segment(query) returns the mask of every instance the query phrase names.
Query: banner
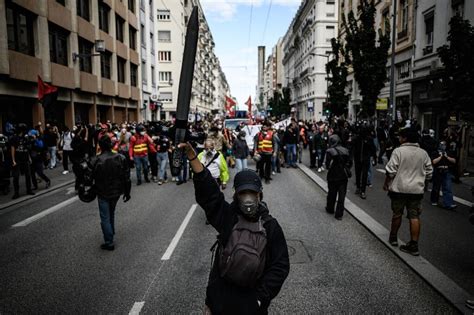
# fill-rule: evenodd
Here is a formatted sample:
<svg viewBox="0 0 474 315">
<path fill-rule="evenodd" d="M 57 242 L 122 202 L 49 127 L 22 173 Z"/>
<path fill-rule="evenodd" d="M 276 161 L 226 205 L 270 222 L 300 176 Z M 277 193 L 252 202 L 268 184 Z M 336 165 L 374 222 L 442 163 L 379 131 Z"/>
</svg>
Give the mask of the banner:
<svg viewBox="0 0 474 315">
<path fill-rule="evenodd" d="M 232 99 L 227 96 L 225 98 L 226 102 L 225 107 L 227 115 L 232 118 L 235 117 L 235 108 L 236 102 Z"/>
</svg>

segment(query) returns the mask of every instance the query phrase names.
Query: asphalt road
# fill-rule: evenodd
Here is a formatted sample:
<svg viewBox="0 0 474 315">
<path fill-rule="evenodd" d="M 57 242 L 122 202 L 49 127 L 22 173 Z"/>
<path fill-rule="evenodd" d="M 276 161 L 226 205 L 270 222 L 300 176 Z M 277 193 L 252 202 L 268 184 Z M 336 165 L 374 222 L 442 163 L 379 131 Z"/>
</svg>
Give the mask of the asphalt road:
<svg viewBox="0 0 474 315">
<path fill-rule="evenodd" d="M 162 186 L 147 184 L 133 188 L 131 201 L 126 204 L 119 202 L 116 217 L 116 251 L 106 252 L 99 249 L 102 239 L 97 202 L 87 204 L 76 201 L 26 226 L 11 228 L 17 223 L 74 197 L 64 189 L 0 213 L 0 313 L 94 313 L 126 314 L 140 307 L 143 314 L 197 314 L 202 312 L 211 257 L 210 248 L 214 242 L 216 233 L 206 224 L 203 211 L 198 207 L 191 217 L 169 260 L 161 260 L 186 216 L 191 213 L 195 203 L 193 184 L 189 182 L 179 187 L 170 182 Z M 269 312 L 276 314 L 340 313 L 438 313 L 449 314 L 457 311 L 348 214 L 340 222 L 324 212 L 325 194 L 298 169 L 285 169 L 275 177 L 271 184 L 264 187 L 264 197 L 273 216 L 279 220 L 288 241 L 291 264 L 290 274 L 279 296 L 273 302 Z M 229 187 L 225 192 L 229 200 L 232 192 Z"/>
</svg>

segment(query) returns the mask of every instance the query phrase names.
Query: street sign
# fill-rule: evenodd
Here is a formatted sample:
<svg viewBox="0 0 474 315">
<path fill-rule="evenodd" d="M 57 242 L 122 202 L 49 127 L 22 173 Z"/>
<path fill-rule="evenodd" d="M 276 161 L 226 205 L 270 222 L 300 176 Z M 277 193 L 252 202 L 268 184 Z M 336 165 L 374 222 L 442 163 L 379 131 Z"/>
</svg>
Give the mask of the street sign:
<svg viewBox="0 0 474 315">
<path fill-rule="evenodd" d="M 307 105 L 309 113 L 310 112 L 314 112 L 314 102 L 310 101 L 308 101 Z"/>
<path fill-rule="evenodd" d="M 388 99 L 386 98 L 378 98 L 376 104 L 376 109 L 379 110 L 388 110 Z"/>
</svg>

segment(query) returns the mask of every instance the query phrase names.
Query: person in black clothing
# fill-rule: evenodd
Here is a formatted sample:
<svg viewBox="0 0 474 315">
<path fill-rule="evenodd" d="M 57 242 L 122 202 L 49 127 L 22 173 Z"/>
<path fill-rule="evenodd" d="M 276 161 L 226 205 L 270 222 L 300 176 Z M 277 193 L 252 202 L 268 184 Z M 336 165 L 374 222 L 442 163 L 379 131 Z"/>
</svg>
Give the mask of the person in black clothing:
<svg viewBox="0 0 474 315">
<path fill-rule="evenodd" d="M 242 171 L 242 170 L 247 168 L 247 159 L 250 153 L 249 150 L 247 143 L 245 139 L 247 133 L 243 130 L 241 130 L 238 135 L 238 136 L 234 141 L 232 148 L 232 153 L 235 157 L 236 161 L 237 172 Z"/>
<path fill-rule="evenodd" d="M 353 147 L 353 154 L 356 176 L 356 184 L 357 188 L 356 192 L 362 199 L 366 199 L 366 189 L 369 169 L 371 161 L 371 157 L 373 157 L 373 161 L 374 167 L 377 160 L 375 143 L 370 133 L 370 129 L 366 126 L 362 126 L 359 135 L 355 136 Z"/>
<path fill-rule="evenodd" d="M 331 214 L 335 213 L 335 218 L 341 221 L 344 211 L 344 202 L 347 190 L 347 186 L 350 175 L 350 171 L 352 164 L 349 153 L 349 150 L 341 145 L 341 140 L 338 135 L 332 135 L 329 139 L 330 148 L 326 151 L 326 167 L 328 170 L 327 178 L 328 188 L 326 211 Z M 334 208 L 337 200 L 337 205 L 335 212 Z"/>
<path fill-rule="evenodd" d="M 388 121 L 382 121 L 379 127 L 377 128 L 376 133 L 380 148 L 378 158 L 378 162 L 379 164 L 383 164 L 383 155 L 385 154 L 387 147 L 387 143 L 389 139 Z"/>
<path fill-rule="evenodd" d="M 203 208 L 210 223 L 220 234 L 221 244 L 225 244 L 230 235 L 235 224 L 243 220 L 250 222 L 262 222 L 266 232 L 265 262 L 262 275 L 257 280 L 255 285 L 250 287 L 242 287 L 220 276 L 220 247 L 218 247 L 210 274 L 206 295 L 206 305 L 211 314 L 267 314 L 271 300 L 276 297 L 289 273 L 289 260 L 288 249 L 283 231 L 277 220 L 271 217 L 267 205 L 263 202 L 262 183 L 257 174 L 251 170 L 245 170 L 237 174 L 234 181 L 234 201 L 229 204 L 208 170 L 200 162 L 193 147 L 189 144 L 179 144 L 185 151 L 194 173 L 194 182 L 196 201 Z"/>
<path fill-rule="evenodd" d="M 289 168 L 291 167 L 296 168 L 297 146 L 298 142 L 298 138 L 297 125 L 292 123 L 287 129 L 284 135 L 283 140 L 284 150 L 285 148 L 287 156 L 286 159 L 287 167 Z"/>
<path fill-rule="evenodd" d="M 114 250 L 115 218 L 115 209 L 120 196 L 123 195 L 123 201 L 126 202 L 130 200 L 131 183 L 130 176 L 130 172 L 127 159 L 121 154 L 111 152 L 112 148 L 112 141 L 108 135 L 103 135 L 99 141 L 101 153 L 91 161 L 92 169 L 92 175 L 95 184 L 100 214 L 101 226 L 104 238 L 104 244 L 101 245 L 101 249 L 108 250 Z"/>
<path fill-rule="evenodd" d="M 421 139 L 420 144 L 420 148 L 424 149 L 428 154 L 430 157 L 435 152 L 436 152 L 438 148 L 438 144 L 436 140 L 430 135 L 430 131 L 428 130 L 423 130 Z"/>
<path fill-rule="evenodd" d="M 452 210 L 458 207 L 454 202 L 452 188 L 452 178 L 453 180 L 452 168 L 456 163 L 456 153 L 450 150 L 450 149 L 447 145 L 446 141 L 441 141 L 439 145 L 439 150 L 433 151 L 431 152 L 430 156 L 432 160 L 432 164 L 434 169 L 433 176 L 433 185 L 431 195 L 431 201 L 432 205 L 438 205 L 439 195 L 441 188 L 443 193 L 443 206 L 447 209 Z"/>
<path fill-rule="evenodd" d="M 46 185 L 46 189 L 50 187 L 51 181 L 44 173 L 44 161 L 43 157 L 44 157 L 46 153 L 46 149 L 43 141 L 40 136 L 38 131 L 33 129 L 29 131 L 28 136 L 29 134 L 30 148 L 30 155 L 32 164 L 31 167 L 31 171 L 32 185 L 34 190 L 38 189 L 38 185 L 36 177 L 36 174 L 45 181 Z"/>
<path fill-rule="evenodd" d="M 19 198 L 19 182 L 20 174 L 24 174 L 25 178 L 27 193 L 29 195 L 35 195 L 31 188 L 31 163 L 29 153 L 29 147 L 30 143 L 29 139 L 26 134 L 27 126 L 24 124 L 19 124 L 17 130 L 17 134 L 12 137 L 10 141 L 11 147 L 12 166 L 12 170 L 14 189 L 14 194 L 11 199 L 15 199 Z"/>
</svg>

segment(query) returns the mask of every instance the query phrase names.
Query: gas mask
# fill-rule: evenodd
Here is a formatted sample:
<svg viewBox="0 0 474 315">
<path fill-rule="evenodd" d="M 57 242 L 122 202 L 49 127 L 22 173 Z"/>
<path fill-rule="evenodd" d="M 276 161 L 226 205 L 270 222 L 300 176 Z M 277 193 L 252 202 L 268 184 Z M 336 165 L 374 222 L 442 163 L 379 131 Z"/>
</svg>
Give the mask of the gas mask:
<svg viewBox="0 0 474 315">
<path fill-rule="evenodd" d="M 257 219 L 258 215 L 258 211 L 259 201 L 258 195 L 253 194 L 249 193 L 243 193 L 245 194 L 240 194 L 237 196 L 238 204 L 240 210 L 245 217 L 251 219 Z"/>
</svg>

